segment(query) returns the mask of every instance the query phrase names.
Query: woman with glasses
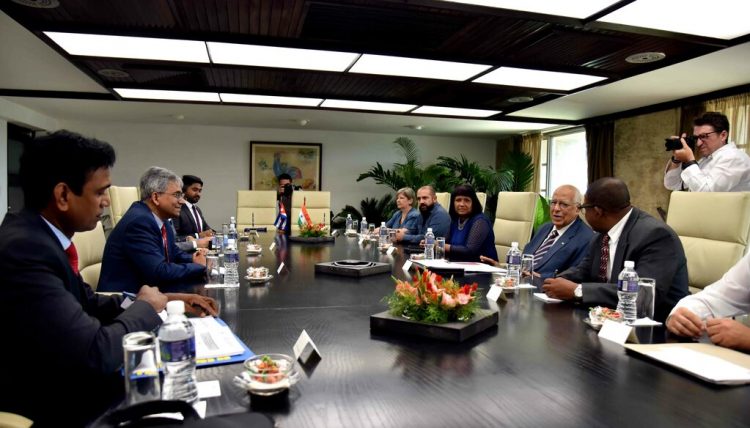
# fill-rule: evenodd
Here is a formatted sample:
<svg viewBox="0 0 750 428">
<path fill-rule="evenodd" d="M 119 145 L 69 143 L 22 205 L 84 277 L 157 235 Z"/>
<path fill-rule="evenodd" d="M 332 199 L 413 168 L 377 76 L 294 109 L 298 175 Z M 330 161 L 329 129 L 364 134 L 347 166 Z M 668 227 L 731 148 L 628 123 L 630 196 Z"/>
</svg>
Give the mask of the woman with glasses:
<svg viewBox="0 0 750 428">
<path fill-rule="evenodd" d="M 482 212 L 483 208 L 473 187 L 469 185 L 458 185 L 451 194 L 449 213 L 451 220 L 450 228 L 446 240 L 445 251 L 448 258 L 453 261 L 480 261 L 480 255 L 486 255 L 496 260 L 498 256 L 494 243 L 494 234 L 491 223 Z"/>
</svg>

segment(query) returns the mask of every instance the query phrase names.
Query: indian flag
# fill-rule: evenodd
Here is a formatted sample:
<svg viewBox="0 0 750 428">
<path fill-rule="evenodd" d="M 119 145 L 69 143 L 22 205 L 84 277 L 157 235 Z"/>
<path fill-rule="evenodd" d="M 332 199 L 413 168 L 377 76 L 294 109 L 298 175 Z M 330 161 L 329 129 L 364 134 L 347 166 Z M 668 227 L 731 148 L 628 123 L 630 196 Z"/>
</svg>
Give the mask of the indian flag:
<svg viewBox="0 0 750 428">
<path fill-rule="evenodd" d="M 304 225 L 308 225 L 312 224 L 309 214 L 307 211 L 306 206 L 306 198 L 304 198 L 298 218 L 298 225 L 301 229 Z"/>
</svg>

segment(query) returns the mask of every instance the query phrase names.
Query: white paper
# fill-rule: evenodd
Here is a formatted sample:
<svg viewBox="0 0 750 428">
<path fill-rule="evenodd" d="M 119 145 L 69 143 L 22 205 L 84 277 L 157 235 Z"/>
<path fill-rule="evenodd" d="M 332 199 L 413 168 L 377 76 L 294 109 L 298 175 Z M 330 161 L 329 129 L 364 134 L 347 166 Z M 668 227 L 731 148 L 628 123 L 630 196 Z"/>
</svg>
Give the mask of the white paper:
<svg viewBox="0 0 750 428">
<path fill-rule="evenodd" d="M 563 300 L 558 299 L 549 297 L 544 293 L 533 293 L 534 298 L 545 302 L 546 303 L 559 303 L 563 301 Z"/>
<path fill-rule="evenodd" d="M 217 379 L 208 381 L 199 382 L 196 384 L 198 392 L 198 399 L 204 399 L 213 397 L 217 397 L 221 396 L 221 392 L 220 383 Z"/>
<path fill-rule="evenodd" d="M 269 250 L 272 251 L 273 251 L 276 246 L 275 242 L 272 242 L 269 247 Z"/>
<path fill-rule="evenodd" d="M 662 325 L 662 323 L 657 321 L 655 321 L 647 317 L 643 318 L 640 318 L 631 324 L 631 326 L 636 327 L 641 327 L 658 326 Z"/>
<path fill-rule="evenodd" d="M 407 273 L 408 273 L 409 269 L 411 268 L 412 264 L 411 260 L 406 260 L 403 265 L 402 268 L 403 271 Z"/>
<path fill-rule="evenodd" d="M 146 418 L 166 418 L 171 419 L 178 420 L 182 421 L 184 418 L 181 413 L 177 412 L 172 413 L 162 413 L 150 415 L 146 416 Z M 202 400 L 203 401 L 198 401 L 193 404 L 193 407 L 202 420 L 205 418 L 206 410 L 206 401 Z"/>
<path fill-rule="evenodd" d="M 308 333 L 304 329 L 293 346 L 293 350 L 296 360 L 304 356 L 306 360 L 314 353 L 319 356 L 321 355 Z M 307 347 L 310 347 L 309 351 L 307 355 L 303 355 Z"/>
<path fill-rule="evenodd" d="M 487 264 L 475 262 L 451 262 L 444 260 L 415 260 L 415 263 L 419 264 L 429 269 L 431 268 L 456 269 L 462 269 L 466 272 L 499 273 L 507 273 L 507 270 L 502 268 L 492 266 Z"/>
<path fill-rule="evenodd" d="M 241 285 L 239 283 L 229 284 L 221 283 L 223 284 L 206 284 L 205 283 L 204 288 L 237 288 Z"/>
<path fill-rule="evenodd" d="M 537 287 L 531 284 L 520 284 L 516 287 L 519 289 L 536 289 Z"/>
<path fill-rule="evenodd" d="M 724 383 L 750 380 L 750 370 L 746 368 L 733 363 L 718 357 L 702 353 L 691 349 L 675 347 L 667 348 L 643 353 L 658 360 L 682 369 L 701 377 L 711 380 Z"/>
<path fill-rule="evenodd" d="M 124 310 L 128 308 L 129 306 L 133 304 L 133 302 L 135 301 L 128 297 L 126 297 L 121 303 L 120 307 Z"/>
<path fill-rule="evenodd" d="M 605 339 L 619 344 L 624 345 L 633 328 L 625 323 L 616 322 L 608 319 L 606 319 L 603 324 L 601 329 L 598 334 L 599 338 Z"/>
<path fill-rule="evenodd" d="M 503 291 L 502 287 L 501 287 L 497 285 L 492 285 L 489 291 L 486 296 L 487 300 L 496 302 L 500 297 Z"/>
<path fill-rule="evenodd" d="M 387 256 L 388 255 L 393 255 L 391 254 L 395 251 L 396 247 L 392 246 L 386 251 Z"/>
<path fill-rule="evenodd" d="M 201 318 L 188 318 L 195 328 L 196 360 L 230 356 L 243 353 L 244 349 L 228 326 L 222 325 L 214 318 L 209 316 Z"/>
<path fill-rule="evenodd" d="M 284 262 L 281 262 L 278 268 L 277 269 L 277 274 L 280 274 L 282 270 L 284 267 Z"/>
<path fill-rule="evenodd" d="M 364 238 L 360 238 L 358 242 L 358 245 L 362 245 L 362 244 L 364 240 Z"/>
</svg>

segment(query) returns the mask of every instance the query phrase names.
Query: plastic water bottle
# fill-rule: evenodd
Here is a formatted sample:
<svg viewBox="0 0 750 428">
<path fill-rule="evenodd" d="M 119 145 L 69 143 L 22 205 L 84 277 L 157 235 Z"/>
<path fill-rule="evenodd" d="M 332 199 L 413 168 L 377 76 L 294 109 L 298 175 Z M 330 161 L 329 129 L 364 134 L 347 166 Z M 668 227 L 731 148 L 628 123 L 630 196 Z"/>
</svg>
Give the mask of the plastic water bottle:
<svg viewBox="0 0 750 428">
<path fill-rule="evenodd" d="M 225 270 L 224 279 L 224 284 L 235 285 L 239 284 L 239 277 L 238 273 L 239 261 L 239 255 L 237 249 L 237 241 L 229 237 L 227 246 L 224 252 L 224 266 Z"/>
<path fill-rule="evenodd" d="M 511 247 L 507 254 L 506 259 L 508 272 L 508 276 L 513 279 L 514 286 L 520 285 L 520 278 L 521 266 L 522 254 L 520 250 L 517 242 L 512 242 Z"/>
<path fill-rule="evenodd" d="M 195 338 L 194 328 L 184 315 L 184 301 L 174 300 L 167 303 L 168 318 L 159 329 L 158 334 L 161 358 L 164 369 L 164 381 L 162 389 L 162 399 L 167 400 L 179 400 L 192 403 L 198 400 L 197 382 L 195 377 L 196 361 Z"/>
<path fill-rule="evenodd" d="M 360 228 L 360 233 L 362 236 L 366 236 L 368 233 L 368 224 L 366 219 L 363 215 Z"/>
<path fill-rule="evenodd" d="M 379 246 L 384 246 L 388 244 L 388 230 L 385 222 L 381 222 L 381 224 L 379 230 Z"/>
<path fill-rule="evenodd" d="M 345 232 L 348 232 L 352 230 L 353 222 L 353 218 L 352 220 L 351 214 L 347 214 Z"/>
<path fill-rule="evenodd" d="M 227 224 L 222 224 L 222 239 L 221 252 L 223 253 L 226 248 L 228 239 L 229 231 L 229 225 Z"/>
<path fill-rule="evenodd" d="M 618 299 L 617 311 L 621 313 L 625 322 L 629 324 L 633 322 L 637 319 L 637 299 L 639 283 L 639 278 L 637 273 L 634 269 L 634 261 L 625 261 L 623 270 L 619 273 L 617 289 Z"/>
<path fill-rule="evenodd" d="M 424 254 L 425 256 L 425 260 L 434 260 L 435 235 L 432 230 L 432 228 L 428 228 L 424 238 L 425 242 L 425 249 Z"/>
<path fill-rule="evenodd" d="M 234 239 L 236 244 L 237 241 L 238 243 L 238 232 L 236 228 L 236 223 L 233 216 L 232 218 L 231 216 L 231 220 L 227 237 L 229 239 Z"/>
</svg>

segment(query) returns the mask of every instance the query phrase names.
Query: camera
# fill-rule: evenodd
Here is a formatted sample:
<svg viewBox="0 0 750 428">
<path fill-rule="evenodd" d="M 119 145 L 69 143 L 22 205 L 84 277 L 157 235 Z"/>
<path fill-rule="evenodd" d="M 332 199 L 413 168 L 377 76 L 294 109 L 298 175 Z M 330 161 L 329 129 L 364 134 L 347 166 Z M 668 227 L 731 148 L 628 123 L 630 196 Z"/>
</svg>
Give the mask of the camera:
<svg viewBox="0 0 750 428">
<path fill-rule="evenodd" d="M 665 138 L 665 145 L 666 151 L 670 151 L 682 149 L 683 147 L 679 137 L 677 138 Z M 698 137 L 693 135 L 689 135 L 684 138 L 687 144 L 691 150 L 695 150 L 696 144 Z"/>
</svg>

